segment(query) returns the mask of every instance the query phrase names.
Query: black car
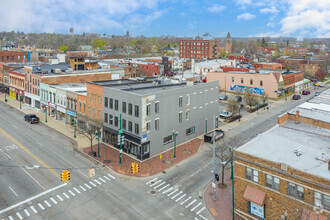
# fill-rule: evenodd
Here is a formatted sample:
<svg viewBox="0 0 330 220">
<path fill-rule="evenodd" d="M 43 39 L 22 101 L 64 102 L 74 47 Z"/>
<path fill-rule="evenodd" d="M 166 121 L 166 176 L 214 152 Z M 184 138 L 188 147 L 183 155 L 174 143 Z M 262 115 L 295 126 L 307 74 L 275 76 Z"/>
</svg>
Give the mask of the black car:
<svg viewBox="0 0 330 220">
<path fill-rule="evenodd" d="M 240 96 L 235 96 L 234 99 L 235 101 L 240 102 L 242 101 L 242 97 Z"/>
<path fill-rule="evenodd" d="M 227 95 L 223 95 L 219 97 L 219 100 L 221 101 L 225 101 L 229 98 L 228 97 Z"/>
<path fill-rule="evenodd" d="M 301 96 L 296 94 L 294 95 L 293 95 L 292 99 L 294 100 L 298 100 L 302 97 Z"/>
<path fill-rule="evenodd" d="M 24 120 L 30 123 L 31 124 L 38 123 L 39 122 L 39 118 L 34 114 L 29 114 L 24 116 Z"/>
</svg>

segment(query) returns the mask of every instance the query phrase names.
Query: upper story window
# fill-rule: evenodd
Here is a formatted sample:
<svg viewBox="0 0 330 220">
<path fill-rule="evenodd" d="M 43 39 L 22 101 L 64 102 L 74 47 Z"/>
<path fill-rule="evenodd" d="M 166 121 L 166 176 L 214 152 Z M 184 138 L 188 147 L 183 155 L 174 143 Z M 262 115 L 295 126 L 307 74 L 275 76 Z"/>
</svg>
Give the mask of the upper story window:
<svg viewBox="0 0 330 220">
<path fill-rule="evenodd" d="M 266 186 L 270 188 L 274 189 L 278 191 L 280 191 L 280 179 L 271 175 L 266 174 Z"/>
<path fill-rule="evenodd" d="M 151 115 L 151 105 L 149 102 L 146 106 L 146 115 L 149 116 Z"/>
<path fill-rule="evenodd" d="M 107 109 L 108 107 L 108 97 L 105 97 L 104 100 L 104 105 Z"/>
<path fill-rule="evenodd" d="M 187 94 L 186 97 L 186 105 L 189 106 L 190 104 L 190 94 Z"/>
<path fill-rule="evenodd" d="M 157 119 L 155 119 L 155 130 L 159 130 L 159 118 Z"/>
<path fill-rule="evenodd" d="M 319 207 L 323 208 L 329 211 L 330 209 L 330 196 L 328 196 L 319 192 L 314 191 L 314 205 L 318 206 Z"/>
<path fill-rule="evenodd" d="M 246 167 L 246 179 L 248 179 L 254 182 L 258 183 L 258 171 L 250 168 L 248 167 Z"/>
<path fill-rule="evenodd" d="M 243 84 L 244 83 L 244 79 L 242 77 L 241 79 L 241 83 Z"/>
<path fill-rule="evenodd" d="M 122 102 L 122 112 L 125 113 L 126 113 L 126 102 Z"/>
<path fill-rule="evenodd" d="M 263 86 L 263 80 L 260 80 L 260 86 Z"/>
<path fill-rule="evenodd" d="M 288 195 L 301 200 L 304 201 L 304 188 L 302 186 L 289 182 L 288 185 Z"/>
<path fill-rule="evenodd" d="M 96 94 L 93 94 L 93 101 L 95 105 L 96 103 Z"/>
<path fill-rule="evenodd" d="M 233 76 L 232 78 L 232 82 L 236 81 L 235 80 Z"/>
<path fill-rule="evenodd" d="M 118 100 L 115 100 L 115 110 L 118 111 L 119 107 L 119 105 Z"/>
<path fill-rule="evenodd" d="M 113 109 L 113 99 L 111 97 L 109 100 L 109 108 L 112 109 Z"/>
<path fill-rule="evenodd" d="M 159 112 L 159 101 L 155 103 L 155 114 L 158 114 Z"/>
<path fill-rule="evenodd" d="M 102 105 L 102 100 L 101 96 L 98 96 L 98 101 L 99 103 L 97 104 Z"/>
<path fill-rule="evenodd" d="M 183 119 L 182 120 L 183 115 L 182 117 L 183 113 L 181 112 L 179 112 L 179 123 L 182 123 Z"/>
<path fill-rule="evenodd" d="M 182 107 L 183 105 L 183 97 L 181 95 L 179 98 L 179 107 Z"/>
<path fill-rule="evenodd" d="M 139 106 L 137 105 L 135 105 L 135 117 L 139 117 Z"/>
<path fill-rule="evenodd" d="M 250 85 L 253 85 L 253 79 L 250 79 Z"/>
<path fill-rule="evenodd" d="M 133 110 L 133 106 L 130 102 L 128 105 L 128 114 L 131 115 L 132 115 Z"/>
</svg>

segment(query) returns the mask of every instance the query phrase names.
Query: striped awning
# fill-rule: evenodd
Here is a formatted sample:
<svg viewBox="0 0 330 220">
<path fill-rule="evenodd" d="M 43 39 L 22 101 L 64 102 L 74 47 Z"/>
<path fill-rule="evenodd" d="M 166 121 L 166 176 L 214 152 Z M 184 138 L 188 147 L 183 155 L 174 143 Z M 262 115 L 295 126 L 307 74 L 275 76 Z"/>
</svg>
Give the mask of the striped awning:
<svg viewBox="0 0 330 220">
<path fill-rule="evenodd" d="M 316 213 L 316 212 L 303 208 L 301 218 L 301 220 L 325 220 L 329 219 L 327 217 Z"/>
<path fill-rule="evenodd" d="M 256 204 L 261 206 L 264 205 L 266 196 L 266 192 L 265 194 L 264 192 L 253 188 L 249 186 L 247 186 L 244 192 L 243 197 L 245 199 Z"/>
</svg>

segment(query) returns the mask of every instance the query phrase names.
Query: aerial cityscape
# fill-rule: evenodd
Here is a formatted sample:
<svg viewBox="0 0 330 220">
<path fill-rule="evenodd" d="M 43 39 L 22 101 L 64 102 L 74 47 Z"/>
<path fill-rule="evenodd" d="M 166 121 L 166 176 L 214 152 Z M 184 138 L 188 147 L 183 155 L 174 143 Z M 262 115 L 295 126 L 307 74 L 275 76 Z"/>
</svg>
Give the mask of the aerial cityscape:
<svg viewBox="0 0 330 220">
<path fill-rule="evenodd" d="M 254 220 L 269 219 L 326 220 L 330 217 L 330 2 L 323 0 L 318 1 L 274 0 L 188 1 L 163 0 L 83 1 L 71 0 L 63 2 L 14 0 L 1 2 L 0 29 L 0 220 L 46 219 L 135 219 Z"/>
</svg>

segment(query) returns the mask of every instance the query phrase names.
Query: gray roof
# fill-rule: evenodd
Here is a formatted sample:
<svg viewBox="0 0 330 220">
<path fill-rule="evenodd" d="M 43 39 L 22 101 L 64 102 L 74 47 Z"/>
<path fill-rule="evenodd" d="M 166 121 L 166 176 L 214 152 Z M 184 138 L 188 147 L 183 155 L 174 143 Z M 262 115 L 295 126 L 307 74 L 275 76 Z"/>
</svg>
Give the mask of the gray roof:
<svg viewBox="0 0 330 220">
<path fill-rule="evenodd" d="M 57 69 L 60 69 L 62 73 L 63 72 L 67 69 L 71 67 L 70 66 L 69 64 L 56 64 L 52 65 L 36 65 L 32 66 L 33 70 L 33 73 L 40 73 L 40 75 L 43 71 L 45 75 L 45 71 L 49 71 L 49 73 L 51 73 L 53 69 L 54 72 L 56 68 Z"/>
</svg>

